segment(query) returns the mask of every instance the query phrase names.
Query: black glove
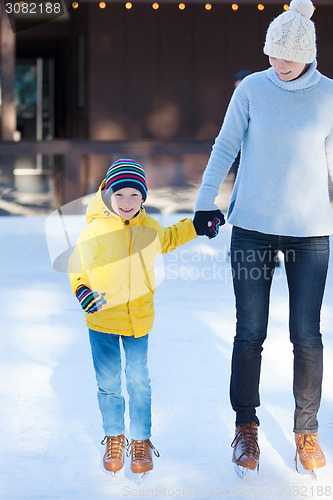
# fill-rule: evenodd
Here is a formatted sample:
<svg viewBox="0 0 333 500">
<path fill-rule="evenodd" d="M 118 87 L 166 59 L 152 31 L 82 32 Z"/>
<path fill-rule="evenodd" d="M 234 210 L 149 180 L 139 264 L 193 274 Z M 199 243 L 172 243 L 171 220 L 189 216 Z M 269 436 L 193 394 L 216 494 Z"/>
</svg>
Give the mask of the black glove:
<svg viewBox="0 0 333 500">
<path fill-rule="evenodd" d="M 78 299 L 83 310 L 88 314 L 98 312 L 107 302 L 104 297 L 105 293 L 100 294 L 97 292 L 93 291 L 88 287 L 84 285 L 81 285 L 76 292 L 76 296 Z"/>
<path fill-rule="evenodd" d="M 212 211 L 196 211 L 194 215 L 193 223 L 198 236 L 203 235 L 207 236 L 210 239 L 216 237 L 219 231 L 219 227 L 225 224 L 225 220 L 224 216 L 220 210 L 214 210 Z"/>
</svg>

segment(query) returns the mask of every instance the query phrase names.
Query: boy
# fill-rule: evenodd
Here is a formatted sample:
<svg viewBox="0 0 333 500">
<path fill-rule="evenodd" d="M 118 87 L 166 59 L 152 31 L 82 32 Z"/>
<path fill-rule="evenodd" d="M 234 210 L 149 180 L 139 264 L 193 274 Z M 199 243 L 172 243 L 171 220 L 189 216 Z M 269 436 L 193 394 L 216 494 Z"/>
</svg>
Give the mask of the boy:
<svg viewBox="0 0 333 500">
<path fill-rule="evenodd" d="M 105 434 L 102 444 L 107 444 L 103 462 L 106 469 L 114 473 L 123 467 L 126 440 L 124 433 L 124 399 L 121 393 L 121 372 L 120 339 L 124 349 L 126 360 L 125 372 L 129 402 L 131 441 L 129 448 L 131 456 L 131 470 L 135 473 L 144 474 L 153 468 L 152 451 L 158 456 L 157 452 L 150 441 L 151 433 L 151 391 L 147 365 L 148 335 L 153 326 L 154 316 L 153 300 L 155 289 L 154 262 L 156 255 L 169 252 L 198 236 L 192 220 L 185 219 L 170 227 L 162 228 L 158 222 L 146 213 L 142 205 L 147 197 L 146 177 L 143 169 L 136 161 L 120 159 L 108 169 L 106 177 L 87 209 L 87 226 L 82 232 L 70 260 L 69 272 L 72 289 L 85 312 L 98 388 L 98 398 Z M 213 223 L 214 235 L 218 230 L 218 224 Z"/>
</svg>

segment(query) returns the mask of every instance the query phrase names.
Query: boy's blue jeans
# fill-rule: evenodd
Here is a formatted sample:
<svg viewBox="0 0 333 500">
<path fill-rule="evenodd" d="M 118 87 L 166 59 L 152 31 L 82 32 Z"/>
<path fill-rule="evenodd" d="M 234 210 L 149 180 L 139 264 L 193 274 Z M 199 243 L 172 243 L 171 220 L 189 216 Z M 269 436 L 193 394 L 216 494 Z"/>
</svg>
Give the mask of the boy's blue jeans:
<svg viewBox="0 0 333 500">
<path fill-rule="evenodd" d="M 293 344 L 294 362 L 293 391 L 295 399 L 294 433 L 313 433 L 318 431 L 317 413 L 320 405 L 323 368 L 323 347 L 320 330 L 320 314 L 329 260 L 329 236 L 311 237 L 290 237 L 265 234 L 233 226 L 231 242 L 231 256 L 237 320 L 232 359 L 230 390 L 231 403 L 236 415 L 236 426 L 251 421 L 259 423 L 255 408 L 260 405 L 259 388 L 262 346 L 267 334 L 270 291 L 275 265 L 275 258 L 279 249 L 284 253 L 285 266 L 289 291 L 289 323 L 290 339 Z"/>
<path fill-rule="evenodd" d="M 143 337 L 137 338 L 133 336 L 123 336 L 99 332 L 89 329 L 89 336 L 98 389 L 97 396 L 102 417 L 105 436 L 115 436 L 125 433 L 125 425 L 124 421 L 125 403 L 121 390 L 121 375 L 122 371 L 121 362 L 120 339 L 121 339 L 125 354 L 126 362 L 125 370 L 127 390 L 129 397 L 130 430 L 131 438 L 137 440 L 143 440 L 151 437 L 151 393 L 150 382 L 147 365 L 148 343 L 148 334 Z"/>
</svg>

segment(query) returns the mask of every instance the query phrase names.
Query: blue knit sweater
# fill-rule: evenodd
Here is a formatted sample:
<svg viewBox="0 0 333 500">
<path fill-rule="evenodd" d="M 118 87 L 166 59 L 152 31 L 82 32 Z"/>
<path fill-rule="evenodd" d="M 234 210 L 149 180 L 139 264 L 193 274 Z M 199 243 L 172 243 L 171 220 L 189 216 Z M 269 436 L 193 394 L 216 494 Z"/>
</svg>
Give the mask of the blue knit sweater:
<svg viewBox="0 0 333 500">
<path fill-rule="evenodd" d="M 333 217 L 330 205 L 328 187 L 328 172 L 333 179 L 333 80 L 324 76 L 316 69 L 317 64 L 315 60 L 304 75 L 291 82 L 281 81 L 273 68 L 247 76 L 234 92 L 219 134 L 215 141 L 203 178 L 196 203 L 195 210 L 216 210 L 214 201 L 234 159 L 241 147 L 241 160 L 228 211 L 228 220 L 231 224 L 250 230 L 271 234 L 303 237 L 333 234 Z"/>
</svg>

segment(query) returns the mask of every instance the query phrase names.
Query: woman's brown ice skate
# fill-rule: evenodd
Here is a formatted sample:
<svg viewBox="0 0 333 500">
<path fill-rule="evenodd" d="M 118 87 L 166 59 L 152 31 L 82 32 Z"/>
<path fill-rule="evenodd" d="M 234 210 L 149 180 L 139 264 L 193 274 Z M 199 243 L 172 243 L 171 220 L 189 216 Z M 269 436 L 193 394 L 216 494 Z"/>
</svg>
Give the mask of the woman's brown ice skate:
<svg viewBox="0 0 333 500">
<path fill-rule="evenodd" d="M 259 469 L 259 462 L 260 450 L 258 444 L 258 425 L 254 422 L 250 422 L 243 424 L 236 427 L 235 437 L 231 445 L 234 448 L 233 453 L 232 462 L 235 463 L 235 468 L 236 472 L 241 478 L 245 477 L 249 470 Z"/>
<path fill-rule="evenodd" d="M 311 433 L 297 434 L 296 432 L 295 437 L 296 445 L 295 466 L 298 473 L 297 458 L 298 454 L 300 459 L 300 460 L 305 470 L 311 470 L 315 476 L 315 470 L 322 467 L 326 465 L 326 459 L 324 454 L 322 451 L 318 441 L 318 433 Z"/>
</svg>

